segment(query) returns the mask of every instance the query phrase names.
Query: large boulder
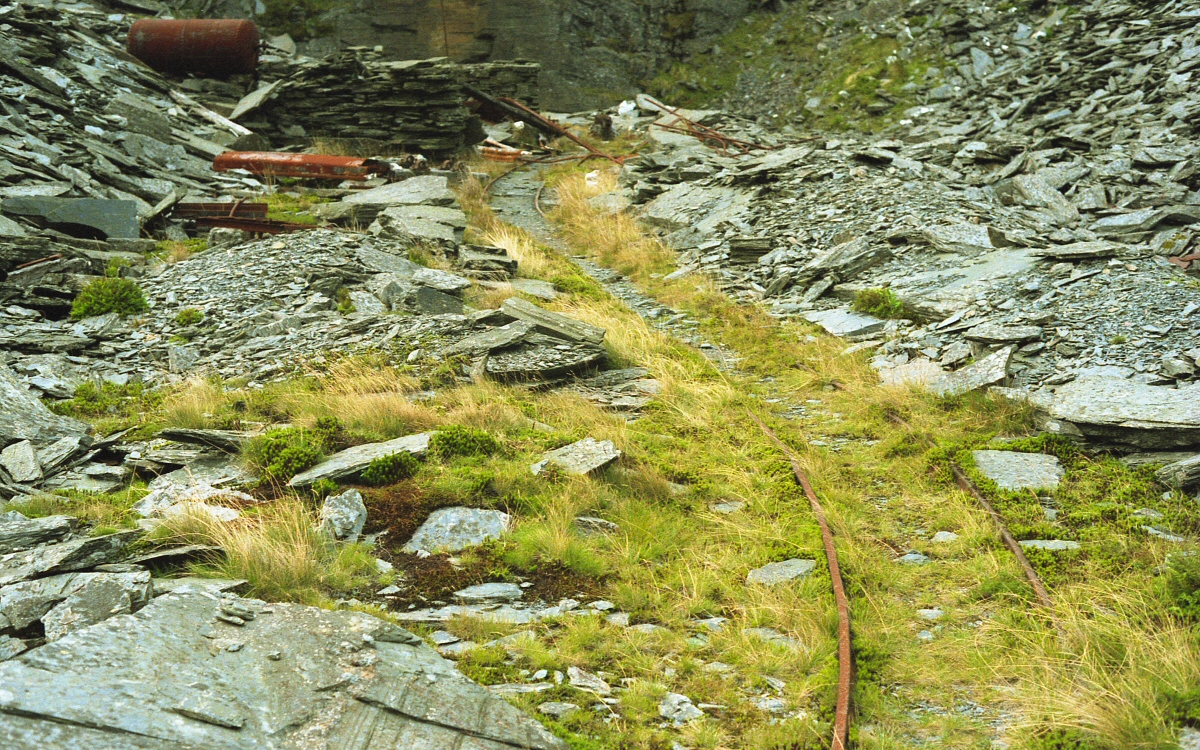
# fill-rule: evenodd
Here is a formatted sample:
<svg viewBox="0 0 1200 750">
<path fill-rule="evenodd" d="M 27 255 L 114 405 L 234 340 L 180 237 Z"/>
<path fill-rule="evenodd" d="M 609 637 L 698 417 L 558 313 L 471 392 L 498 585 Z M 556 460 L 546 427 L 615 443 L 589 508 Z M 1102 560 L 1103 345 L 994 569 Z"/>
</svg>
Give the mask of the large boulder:
<svg viewBox="0 0 1200 750">
<path fill-rule="evenodd" d="M 414 635 L 380 619 L 355 611 L 334 612 L 300 605 L 277 604 L 197 593 L 168 593 L 132 615 L 125 615 L 67 634 L 48 647 L 34 649 L 0 665 L 0 746 L 14 750 L 87 750 L 205 748 L 209 750 L 244 750 L 248 748 L 335 747 L 347 750 L 408 750 L 458 747 L 482 750 L 565 750 L 566 745 L 520 711 L 468 679 Z"/>
</svg>

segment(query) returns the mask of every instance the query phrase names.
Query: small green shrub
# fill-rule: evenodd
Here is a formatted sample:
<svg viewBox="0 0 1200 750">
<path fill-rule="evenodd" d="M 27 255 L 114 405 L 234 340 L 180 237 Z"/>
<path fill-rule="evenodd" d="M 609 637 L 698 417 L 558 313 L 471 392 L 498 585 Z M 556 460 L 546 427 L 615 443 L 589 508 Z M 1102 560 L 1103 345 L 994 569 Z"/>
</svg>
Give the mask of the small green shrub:
<svg viewBox="0 0 1200 750">
<path fill-rule="evenodd" d="M 338 312 L 344 315 L 348 315 L 356 311 L 356 309 L 349 295 L 349 290 L 345 287 L 340 287 L 335 294 L 335 299 L 338 304 Z"/>
<path fill-rule="evenodd" d="M 150 308 L 141 289 L 135 282 L 125 278 L 97 278 L 88 284 L 80 291 L 73 304 L 71 314 L 72 319 L 80 319 L 113 312 L 123 315 L 128 315 L 144 312 Z"/>
<path fill-rule="evenodd" d="M 1097 746 L 1081 732 L 1076 729 L 1055 728 L 1035 737 L 1028 746 L 1031 750 L 1094 750 Z"/>
<path fill-rule="evenodd" d="M 264 474 L 265 479 L 282 482 L 286 482 L 299 473 L 315 465 L 323 455 L 323 446 L 318 436 L 298 428 L 274 429 L 250 441 L 245 451 L 248 462 Z"/>
<path fill-rule="evenodd" d="M 367 468 L 362 472 L 361 479 L 364 484 L 375 486 L 382 486 L 396 483 L 413 476 L 419 468 L 419 462 L 414 456 L 406 451 L 402 451 L 373 460 Z"/>
<path fill-rule="evenodd" d="M 313 483 L 311 487 L 311 491 L 317 501 L 322 501 L 326 498 L 338 492 L 339 488 L 336 482 L 327 478 L 322 478 Z"/>
<path fill-rule="evenodd" d="M 345 438 L 345 431 L 343 423 L 336 417 L 332 416 L 319 417 L 314 426 L 313 431 L 324 447 L 328 450 L 343 443 Z"/>
<path fill-rule="evenodd" d="M 200 323 L 204 318 L 204 313 L 196 308 L 185 308 L 178 313 L 173 321 L 178 325 L 183 326 L 191 326 Z"/>
<path fill-rule="evenodd" d="M 105 271 L 105 276 L 111 278 L 116 278 L 120 277 L 121 269 L 131 265 L 129 261 L 125 258 L 117 257 L 112 257 L 107 263 Z"/>
<path fill-rule="evenodd" d="M 112 415 L 122 415 L 131 410 L 137 411 L 136 405 L 126 403 L 130 399 L 137 399 L 144 394 L 144 385 L 136 382 L 121 386 L 108 382 L 98 385 L 93 382 L 84 382 L 77 387 L 71 399 L 50 404 L 51 411 L 65 416 L 80 417 L 98 417 Z"/>
<path fill-rule="evenodd" d="M 482 430 L 456 425 L 452 425 L 438 430 L 430 440 L 429 448 L 432 453 L 442 458 L 447 458 L 455 456 L 483 456 L 495 454 L 499 449 L 499 444 L 490 434 Z"/>
<path fill-rule="evenodd" d="M 1167 565 L 1166 586 L 1172 614 L 1188 620 L 1200 620 L 1200 556 L 1193 554 L 1176 554 L 1171 555 Z"/>
<path fill-rule="evenodd" d="M 891 289 L 876 288 L 858 290 L 852 304 L 852 309 L 858 312 L 872 315 L 876 317 L 888 319 L 901 318 L 914 318 L 912 312 Z"/>
<path fill-rule="evenodd" d="M 1162 696 L 1167 708 L 1167 714 L 1171 719 L 1173 723 L 1191 727 L 1200 726 L 1200 688 L 1194 688 L 1182 692 L 1168 689 Z"/>
</svg>

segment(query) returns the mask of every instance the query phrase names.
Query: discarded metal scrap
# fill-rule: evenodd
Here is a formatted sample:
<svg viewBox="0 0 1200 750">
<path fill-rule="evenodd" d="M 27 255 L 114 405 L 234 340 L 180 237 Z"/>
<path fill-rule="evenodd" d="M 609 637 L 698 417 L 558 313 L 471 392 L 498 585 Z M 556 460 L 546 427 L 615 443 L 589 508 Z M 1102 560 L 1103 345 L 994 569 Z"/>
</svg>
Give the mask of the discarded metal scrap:
<svg viewBox="0 0 1200 750">
<path fill-rule="evenodd" d="M 589 152 L 583 159 L 598 158 L 606 159 L 621 166 L 628 157 L 617 157 L 609 154 L 588 143 L 576 136 L 563 126 L 545 117 L 517 100 L 506 97 L 493 97 L 471 86 L 463 86 L 466 92 L 477 99 L 494 118 L 505 117 L 528 123 L 532 127 L 547 135 L 565 137 L 579 145 Z"/>
<path fill-rule="evenodd" d="M 229 151 L 214 158 L 213 169 L 219 173 L 240 168 L 258 176 L 348 180 L 366 180 L 373 176 L 389 175 L 391 165 L 383 161 L 356 157 L 268 152 L 245 152 Z"/>
<path fill-rule="evenodd" d="M 241 19 L 145 19 L 136 20 L 130 28 L 127 39 L 127 52 L 159 72 L 181 75 L 191 73 L 217 77 L 226 77 L 238 74 L 253 74 L 257 67 L 260 44 L 259 30 L 252 21 Z"/>
<path fill-rule="evenodd" d="M 740 140 L 724 134 L 713 128 L 701 124 L 682 115 L 678 109 L 670 107 L 644 94 L 643 99 L 661 111 L 675 117 L 675 121 L 671 123 L 652 123 L 652 126 L 672 132 L 677 132 L 697 138 L 704 144 L 727 153 L 731 146 L 735 148 L 744 154 L 754 150 L 773 150 L 773 148 L 747 141 Z"/>
<path fill-rule="evenodd" d="M 180 203 L 175 206 L 172 214 L 175 218 L 197 220 L 203 218 L 224 217 L 247 218 L 266 220 L 269 206 L 265 203 L 249 203 L 242 201 L 237 201 L 230 203 Z"/>
<path fill-rule="evenodd" d="M 242 230 L 247 232 L 263 234 L 277 234 L 316 229 L 317 225 L 249 217 L 211 216 L 196 218 L 197 229 L 225 228 Z"/>
</svg>

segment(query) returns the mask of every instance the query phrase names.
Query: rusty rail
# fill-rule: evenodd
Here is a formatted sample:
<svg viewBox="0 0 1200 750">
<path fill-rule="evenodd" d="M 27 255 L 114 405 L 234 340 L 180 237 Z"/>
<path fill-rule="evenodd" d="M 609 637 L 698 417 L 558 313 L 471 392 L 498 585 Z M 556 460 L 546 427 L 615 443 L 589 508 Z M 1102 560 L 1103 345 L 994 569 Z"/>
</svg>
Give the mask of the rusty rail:
<svg viewBox="0 0 1200 750">
<path fill-rule="evenodd" d="M 247 152 L 229 151 L 216 156 L 213 161 L 213 170 L 219 172 L 242 169 L 258 176 L 347 180 L 365 180 L 373 176 L 387 175 L 390 171 L 390 165 L 382 161 L 357 157 L 269 152 Z"/>
<path fill-rule="evenodd" d="M 267 219 L 268 211 L 268 203 L 245 203 L 244 199 L 235 202 L 225 203 L 203 203 L 199 202 L 179 203 L 174 208 L 172 214 L 175 218 L 184 219 L 196 219 L 212 217 L 225 217 Z"/>
<path fill-rule="evenodd" d="M 958 465 L 952 465 L 951 469 L 958 485 L 961 490 L 973 496 L 990 516 L 996 526 L 1005 545 L 1016 558 L 1035 593 L 1040 605 L 1049 608 L 1053 608 L 1053 602 L 1047 590 L 1016 540 L 1007 529 L 1000 515 L 985 497 L 969 480 Z"/>
<path fill-rule="evenodd" d="M 757 415 L 750 413 L 752 417 L 767 437 L 788 457 L 796 480 L 806 495 L 820 528 L 835 601 L 838 612 L 838 655 L 839 667 L 832 750 L 847 750 L 851 693 L 852 657 L 850 620 L 848 603 L 842 579 L 833 536 L 822 507 L 804 471 L 793 453 Z"/>
</svg>

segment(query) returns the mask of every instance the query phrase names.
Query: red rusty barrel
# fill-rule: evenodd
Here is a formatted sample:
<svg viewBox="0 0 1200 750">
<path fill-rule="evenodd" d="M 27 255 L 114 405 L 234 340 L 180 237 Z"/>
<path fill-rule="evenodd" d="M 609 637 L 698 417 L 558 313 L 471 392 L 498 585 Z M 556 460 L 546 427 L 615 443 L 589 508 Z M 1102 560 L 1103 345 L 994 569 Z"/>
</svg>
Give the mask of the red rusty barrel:
<svg viewBox="0 0 1200 750">
<path fill-rule="evenodd" d="M 174 74 L 192 74 L 214 77 L 253 73 L 257 66 L 260 39 L 257 27 L 252 21 L 236 19 L 198 20 L 141 19 L 135 22 L 128 33 L 127 51 L 157 71 Z"/>
</svg>

